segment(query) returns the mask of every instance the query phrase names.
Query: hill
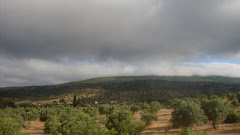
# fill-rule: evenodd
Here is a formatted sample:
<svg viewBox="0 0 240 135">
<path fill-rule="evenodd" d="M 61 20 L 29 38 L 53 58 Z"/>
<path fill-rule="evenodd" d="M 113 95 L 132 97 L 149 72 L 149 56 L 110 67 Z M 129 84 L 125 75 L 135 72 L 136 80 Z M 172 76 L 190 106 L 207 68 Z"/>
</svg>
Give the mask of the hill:
<svg viewBox="0 0 240 135">
<path fill-rule="evenodd" d="M 84 102 L 92 102 L 96 100 L 100 102 L 108 102 L 112 100 L 133 102 L 144 101 L 149 102 L 154 100 L 158 101 L 163 102 L 169 99 L 179 98 L 186 97 L 201 97 L 215 94 L 220 95 L 223 93 L 234 93 L 239 92 L 240 88 L 240 78 L 234 78 L 214 76 L 201 77 L 199 76 L 189 76 L 191 77 L 183 76 L 118 76 L 114 77 L 105 77 L 86 80 L 82 81 L 70 82 L 56 85 L 38 86 L 14 87 L 0 88 L 0 99 L 27 100 L 25 99 L 33 100 L 37 100 L 54 98 L 61 97 L 74 94 L 81 95 L 81 100 Z"/>
</svg>

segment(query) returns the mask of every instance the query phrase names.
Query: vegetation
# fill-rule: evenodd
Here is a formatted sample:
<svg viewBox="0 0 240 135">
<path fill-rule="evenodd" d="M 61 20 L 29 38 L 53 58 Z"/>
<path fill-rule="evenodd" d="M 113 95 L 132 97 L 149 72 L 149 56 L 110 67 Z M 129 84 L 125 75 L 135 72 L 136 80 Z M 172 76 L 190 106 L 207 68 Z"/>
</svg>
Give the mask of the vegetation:
<svg viewBox="0 0 240 135">
<path fill-rule="evenodd" d="M 145 122 L 146 122 L 146 125 L 150 125 L 153 120 L 157 120 L 158 117 L 156 113 L 146 112 L 144 112 L 140 115 L 142 115 L 141 119 Z"/>
<path fill-rule="evenodd" d="M 239 123 L 240 121 L 240 114 L 233 110 L 230 110 L 224 122 L 225 123 Z"/>
<path fill-rule="evenodd" d="M 36 100 L 48 99 L 53 97 L 57 98 L 61 98 L 66 95 L 71 95 L 76 94 L 76 96 L 82 95 L 79 98 L 81 104 L 86 102 L 91 103 L 97 101 L 100 103 L 108 103 L 111 101 L 116 101 L 121 102 L 125 101 L 133 103 L 134 102 L 153 102 L 151 101 L 165 102 L 171 99 L 189 97 L 206 97 L 213 94 L 220 95 L 224 93 L 235 93 L 239 91 L 240 87 L 240 79 L 238 78 L 209 77 L 201 77 L 195 76 L 191 77 L 177 76 L 173 77 L 161 76 L 126 76 L 122 77 L 110 77 L 100 78 L 77 82 L 71 82 L 63 84 L 56 85 L 38 86 L 18 87 L 0 88 L 0 99 L 8 98 L 21 100 L 25 99 Z"/>
<path fill-rule="evenodd" d="M 237 98 L 240 103 L 240 91 L 237 95 Z"/>
<path fill-rule="evenodd" d="M 115 106 L 110 109 L 111 110 L 109 114 L 108 116 L 107 114 L 108 121 L 107 119 L 106 127 L 110 130 L 115 130 L 118 132 L 116 133 L 122 135 L 129 134 L 137 134 L 141 132 L 144 128 L 144 123 L 136 121 L 133 117 L 133 113 L 125 106 Z"/>
<path fill-rule="evenodd" d="M 179 135 L 194 135 L 194 130 L 193 129 L 189 127 L 186 127 L 182 129 L 179 133 Z"/>
<path fill-rule="evenodd" d="M 201 108 L 200 104 L 197 103 L 193 101 L 187 100 L 181 100 L 175 105 L 174 110 L 172 113 L 172 117 L 171 121 L 174 128 L 183 127 L 191 127 L 195 124 L 197 124 L 198 125 L 203 123 L 206 118 L 202 109 Z"/>
<path fill-rule="evenodd" d="M 236 107 L 240 106 L 240 104 L 238 100 L 236 99 L 232 101 L 231 104 Z"/>
<path fill-rule="evenodd" d="M 201 104 L 203 111 L 204 109 L 205 114 L 210 122 L 211 120 L 212 122 L 214 130 L 215 128 L 216 130 L 216 126 L 220 123 L 224 121 L 229 111 L 227 104 L 220 100 L 220 99 L 211 98 L 209 99 L 204 99 Z"/>
<path fill-rule="evenodd" d="M 29 126 L 26 124 L 38 119 L 45 122 L 45 127 L 44 131 L 49 134 L 58 135 L 60 134 L 65 135 L 73 135 L 77 134 L 82 135 L 91 134 L 106 135 L 136 135 L 143 131 L 145 127 L 151 124 L 151 122 L 158 119 L 157 112 L 163 107 L 159 102 L 155 101 L 149 103 L 145 102 L 132 103 L 130 102 L 120 102 L 101 104 L 88 104 L 87 100 L 84 103 L 84 96 L 79 96 L 78 101 L 76 101 L 78 95 L 74 95 L 73 102 L 71 103 L 76 103 L 74 107 L 73 104 L 66 104 L 65 100 L 54 100 L 60 102 L 50 102 L 53 104 L 50 104 L 39 106 L 29 103 L 22 103 L 16 104 L 12 101 L 1 101 L 0 118 L 0 135 L 7 135 L 11 134 L 16 135 L 20 134 L 21 128 L 25 128 Z M 240 114 L 233 110 L 238 102 L 235 98 L 231 98 L 232 100 L 225 102 L 216 95 L 209 98 L 185 98 L 168 101 L 165 105 L 165 107 L 173 108 L 171 123 L 173 128 L 183 128 L 178 134 L 185 135 L 197 134 L 192 129 L 193 125 L 200 125 L 208 120 L 213 122 L 213 128 L 216 128 L 219 123 L 240 123 Z M 133 114 L 136 113 L 141 115 L 141 119 L 136 119 Z M 236 94 L 228 94 L 229 97 L 236 97 Z M 81 102 L 81 106 L 77 104 Z"/>
<path fill-rule="evenodd" d="M 7 117 L 0 117 L 0 135 L 16 135 L 20 134 L 21 125 L 20 124 L 17 120 L 9 117 L 5 118 Z"/>
<path fill-rule="evenodd" d="M 78 106 L 77 105 L 77 102 L 76 95 L 74 95 L 73 106 L 74 107 Z"/>
<path fill-rule="evenodd" d="M 141 110 L 141 106 L 133 104 L 130 106 L 130 109 L 133 113 L 138 111 Z"/>
</svg>

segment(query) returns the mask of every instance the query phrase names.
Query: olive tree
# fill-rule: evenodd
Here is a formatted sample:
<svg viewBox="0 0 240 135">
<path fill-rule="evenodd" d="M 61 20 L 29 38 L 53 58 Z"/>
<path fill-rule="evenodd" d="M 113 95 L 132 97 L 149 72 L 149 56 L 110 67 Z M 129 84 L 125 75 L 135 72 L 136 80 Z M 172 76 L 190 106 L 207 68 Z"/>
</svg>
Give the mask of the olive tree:
<svg viewBox="0 0 240 135">
<path fill-rule="evenodd" d="M 219 99 L 206 99 L 202 101 L 201 105 L 203 110 L 209 121 L 212 121 L 213 127 L 215 129 L 216 129 L 216 125 L 224 121 L 229 111 L 227 104 L 223 103 L 224 102 Z"/>
<path fill-rule="evenodd" d="M 237 95 L 237 98 L 240 103 L 240 91 Z"/>
<path fill-rule="evenodd" d="M 172 120 L 171 118 L 172 125 L 174 128 L 183 127 L 191 127 L 195 124 L 199 125 L 199 124 L 203 123 L 203 122 L 206 118 L 202 109 L 201 108 L 200 104 L 197 104 L 199 103 L 183 100 L 182 100 L 178 102 L 177 105 L 174 106 L 174 111 L 172 113 Z"/>
<path fill-rule="evenodd" d="M 106 127 L 110 130 L 116 130 L 118 135 L 133 134 L 137 134 L 141 132 L 145 126 L 143 122 L 139 122 L 135 120 L 134 120 L 132 111 L 128 110 L 123 107 L 114 107 L 112 111 L 107 115 L 108 121 L 107 119 Z"/>
<path fill-rule="evenodd" d="M 15 135 L 20 134 L 21 125 L 20 124 L 16 119 L 10 118 L 0 117 L 0 135 Z"/>
</svg>

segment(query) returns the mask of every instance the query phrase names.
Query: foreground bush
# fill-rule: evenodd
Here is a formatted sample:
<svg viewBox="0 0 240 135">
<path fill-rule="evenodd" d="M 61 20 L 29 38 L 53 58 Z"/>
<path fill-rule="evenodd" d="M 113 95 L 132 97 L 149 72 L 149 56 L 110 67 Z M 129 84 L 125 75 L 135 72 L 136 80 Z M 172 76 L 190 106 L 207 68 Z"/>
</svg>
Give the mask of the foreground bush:
<svg viewBox="0 0 240 135">
<path fill-rule="evenodd" d="M 236 123 L 240 122 L 240 114 L 233 110 L 230 110 L 224 122 L 225 123 Z"/>
<path fill-rule="evenodd" d="M 88 114 L 92 117 L 96 117 L 96 114 L 98 114 L 98 108 L 93 107 L 89 106 L 87 107 L 83 107 L 83 109 L 82 109 L 84 113 Z"/>
<path fill-rule="evenodd" d="M 209 121 L 212 121 L 213 127 L 215 130 L 217 125 L 224 121 L 229 111 L 228 106 L 227 104 L 223 103 L 224 102 L 220 100 L 222 99 L 206 99 L 202 101 L 201 105 L 203 110 Z"/>
<path fill-rule="evenodd" d="M 147 112 L 143 112 L 142 115 L 141 120 L 147 123 L 146 124 L 146 125 L 150 125 L 153 120 L 157 120 L 158 117 L 156 113 Z"/>
<path fill-rule="evenodd" d="M 194 130 L 193 129 L 188 127 L 187 129 L 186 127 L 182 129 L 179 133 L 179 135 L 194 135 Z"/>
<path fill-rule="evenodd" d="M 24 108 L 20 107 L 16 109 L 16 113 L 17 112 L 23 117 L 25 121 L 31 121 L 35 120 L 39 118 L 39 110 L 37 108 L 29 107 Z"/>
<path fill-rule="evenodd" d="M 45 132 L 48 133 L 55 135 L 61 134 L 64 135 L 96 135 L 94 134 L 99 135 L 104 134 L 104 132 L 100 126 L 93 117 L 91 117 L 87 114 L 81 111 L 80 109 L 68 107 L 56 107 L 54 108 L 48 108 L 44 111 L 43 111 L 42 115 L 45 120 L 46 117 L 45 128 Z M 45 112 L 51 112 L 51 114 L 49 114 L 45 115 Z M 53 113 L 52 111 L 53 109 Z"/>
<path fill-rule="evenodd" d="M 0 117 L 0 135 L 19 135 L 20 133 L 21 126 L 19 122 L 15 119 L 11 118 Z"/>
<path fill-rule="evenodd" d="M 62 117 L 61 120 L 62 124 L 61 125 L 60 132 L 64 135 L 88 135 L 86 134 L 93 135 L 100 135 L 104 134 L 104 132 L 101 128 L 99 124 L 93 119 L 95 118 L 89 117 L 87 114 L 79 112 L 78 113 L 71 113 Z M 74 116 L 72 115 L 74 114 Z"/>
<path fill-rule="evenodd" d="M 138 111 L 141 110 L 141 106 L 133 104 L 130 106 L 130 109 L 133 113 Z"/>
<path fill-rule="evenodd" d="M 154 101 L 149 104 L 150 106 L 150 107 L 149 110 L 150 108 L 149 112 L 156 113 L 161 109 L 161 106 L 159 102 L 155 101 Z"/>
<path fill-rule="evenodd" d="M 145 125 L 143 122 L 139 122 L 135 120 L 134 120 L 132 111 L 128 110 L 127 110 L 123 107 L 113 107 L 113 108 L 110 114 L 108 116 L 107 114 L 108 121 L 107 119 L 106 127 L 110 130 L 116 130 L 119 135 L 136 134 L 140 133 L 143 129 L 144 129 Z"/>
<path fill-rule="evenodd" d="M 40 116 L 39 116 L 41 121 L 45 121 L 49 118 L 54 115 L 57 115 L 57 111 L 53 106 L 52 108 L 48 107 L 46 108 L 42 108 L 40 112 Z"/>
<path fill-rule="evenodd" d="M 174 108 L 174 111 L 172 113 L 172 120 L 171 118 L 172 125 L 174 128 L 183 127 L 191 127 L 195 124 L 199 125 L 199 124 L 203 123 L 203 122 L 206 118 L 206 116 L 204 114 L 203 110 L 202 110 L 200 105 L 195 102 L 188 101 L 182 100 L 181 102 L 180 100 Z"/>
<path fill-rule="evenodd" d="M 7 101 L 0 101 L 0 109 L 3 109 L 7 107 L 16 108 L 17 106 L 13 101 L 9 100 Z"/>
<path fill-rule="evenodd" d="M 47 133 L 54 134 L 52 135 L 56 135 L 60 134 L 60 131 L 59 130 L 61 125 L 60 118 L 59 117 L 55 115 L 50 115 L 52 116 L 48 118 L 45 123 L 45 127 L 44 131 Z"/>
<path fill-rule="evenodd" d="M 101 115 L 104 115 L 109 113 L 109 110 L 111 106 L 108 104 L 102 104 L 98 106 L 99 112 Z"/>
<path fill-rule="evenodd" d="M 240 102 L 240 91 L 236 96 L 239 102 Z"/>
<path fill-rule="evenodd" d="M 240 104 L 238 100 L 236 99 L 232 101 L 231 104 L 235 107 L 236 107 L 240 106 Z"/>
</svg>

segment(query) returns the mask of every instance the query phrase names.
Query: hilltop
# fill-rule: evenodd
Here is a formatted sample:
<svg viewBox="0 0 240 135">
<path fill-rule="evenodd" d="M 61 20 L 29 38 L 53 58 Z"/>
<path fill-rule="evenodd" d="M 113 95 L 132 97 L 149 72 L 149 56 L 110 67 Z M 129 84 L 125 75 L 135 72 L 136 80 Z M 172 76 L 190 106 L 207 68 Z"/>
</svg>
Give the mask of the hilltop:
<svg viewBox="0 0 240 135">
<path fill-rule="evenodd" d="M 55 98 L 62 97 L 75 94 L 81 96 L 81 99 L 87 102 L 92 102 L 95 100 L 102 102 L 107 102 L 111 100 L 124 101 L 135 102 L 140 101 L 144 101 L 148 102 L 156 100 L 162 102 L 166 101 L 170 99 L 186 97 L 202 97 L 215 94 L 220 95 L 224 93 L 234 93 L 239 92 L 240 88 L 240 78 L 235 78 L 215 76 L 209 76 L 205 77 L 197 76 L 117 76 L 113 77 L 104 77 L 72 82 L 55 85 L 37 86 L 15 87 L 0 88 L 0 99 L 26 100 L 26 99 L 33 100 L 37 100 Z"/>
</svg>

